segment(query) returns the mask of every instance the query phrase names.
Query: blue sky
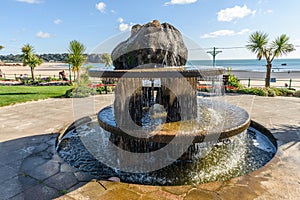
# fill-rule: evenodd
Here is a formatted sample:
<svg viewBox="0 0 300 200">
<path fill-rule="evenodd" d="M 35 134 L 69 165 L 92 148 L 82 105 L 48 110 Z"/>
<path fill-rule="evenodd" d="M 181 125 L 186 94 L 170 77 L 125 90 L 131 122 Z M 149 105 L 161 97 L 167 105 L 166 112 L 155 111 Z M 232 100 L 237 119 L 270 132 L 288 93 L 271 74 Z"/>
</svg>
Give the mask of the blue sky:
<svg viewBox="0 0 300 200">
<path fill-rule="evenodd" d="M 1 0 L 0 15 L 1 28 L 0 35 L 0 42 L 5 48 L 0 51 L 1 55 L 14 54 L 21 54 L 20 50 L 23 45 L 28 43 L 34 46 L 37 53 L 61 53 L 66 52 L 70 41 L 76 39 L 85 44 L 88 53 L 104 41 L 111 37 L 130 30 L 130 26 L 138 23 L 143 24 L 156 19 L 162 22 L 167 22 L 173 25 L 181 31 L 183 35 L 193 40 L 202 48 L 219 47 L 245 47 L 250 33 L 258 30 L 267 32 L 271 40 L 283 33 L 287 34 L 294 45 L 300 45 L 300 29 L 297 24 L 300 19 L 299 0 L 183 0 L 108 0 L 104 1 L 90 0 Z M 218 59 L 233 59 L 256 58 L 253 54 L 244 49 L 222 49 L 222 53 L 218 54 Z M 287 58 L 300 58 L 300 48 L 297 47 L 293 53 L 289 54 Z"/>
</svg>

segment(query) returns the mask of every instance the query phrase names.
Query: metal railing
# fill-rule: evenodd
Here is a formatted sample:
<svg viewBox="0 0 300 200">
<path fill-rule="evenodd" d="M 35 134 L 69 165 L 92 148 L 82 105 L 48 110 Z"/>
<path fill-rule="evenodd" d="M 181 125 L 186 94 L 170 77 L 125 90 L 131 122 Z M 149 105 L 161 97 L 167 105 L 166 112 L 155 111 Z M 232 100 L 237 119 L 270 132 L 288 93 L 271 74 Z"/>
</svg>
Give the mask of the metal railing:
<svg viewBox="0 0 300 200">
<path fill-rule="evenodd" d="M 282 87 L 289 88 L 300 89 L 300 79 L 291 79 L 293 78 L 287 79 L 280 79 L 272 78 L 270 82 L 270 86 L 273 87 Z M 264 87 L 265 85 L 265 79 L 253 78 L 248 77 L 250 78 L 246 79 L 239 79 L 240 83 L 241 83 L 245 86 L 250 87 Z"/>
</svg>

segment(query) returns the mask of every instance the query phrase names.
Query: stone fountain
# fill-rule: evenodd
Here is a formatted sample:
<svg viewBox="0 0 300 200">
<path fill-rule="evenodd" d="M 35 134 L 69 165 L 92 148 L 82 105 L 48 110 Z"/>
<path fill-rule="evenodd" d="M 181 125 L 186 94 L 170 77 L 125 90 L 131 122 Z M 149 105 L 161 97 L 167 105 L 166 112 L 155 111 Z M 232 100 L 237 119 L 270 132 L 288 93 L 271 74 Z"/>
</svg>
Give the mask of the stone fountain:
<svg viewBox="0 0 300 200">
<path fill-rule="evenodd" d="M 58 150 L 66 160 L 70 159 L 70 153 L 64 153 L 70 148 L 72 136 L 81 131 L 85 133 L 80 138 L 80 142 L 88 151 L 85 157 L 92 157 L 97 160 L 94 165 L 99 167 L 97 173 L 102 178 L 113 175 L 121 177 L 122 181 L 150 184 L 190 184 L 189 180 L 196 178 L 196 183 L 222 179 L 226 178 L 246 173 L 249 169 L 239 172 L 241 168 L 238 163 L 244 162 L 249 142 L 244 141 L 249 137 L 246 132 L 250 124 L 249 114 L 241 108 L 209 98 L 199 98 L 197 88 L 198 80 L 211 80 L 216 86 L 225 70 L 216 68 L 205 68 L 189 69 L 185 67 L 188 57 L 188 51 L 181 34 L 174 26 L 155 20 L 144 25 L 136 25 L 132 27 L 130 37 L 116 46 L 111 53 L 115 69 L 110 71 L 89 70 L 90 77 L 112 78 L 118 78 L 118 83 L 115 89 L 115 99 L 112 106 L 108 106 L 98 112 L 96 121 L 89 118 L 68 128 L 61 138 L 58 144 Z M 227 162 L 234 159 L 233 166 L 223 166 L 219 170 L 218 163 Z M 201 173 L 211 174 L 209 179 L 202 178 Z M 266 159 L 270 159 L 275 151 L 270 151 Z M 109 175 L 101 173 L 101 171 L 110 171 Z M 185 178 L 180 179 L 178 174 L 182 174 Z"/>
</svg>

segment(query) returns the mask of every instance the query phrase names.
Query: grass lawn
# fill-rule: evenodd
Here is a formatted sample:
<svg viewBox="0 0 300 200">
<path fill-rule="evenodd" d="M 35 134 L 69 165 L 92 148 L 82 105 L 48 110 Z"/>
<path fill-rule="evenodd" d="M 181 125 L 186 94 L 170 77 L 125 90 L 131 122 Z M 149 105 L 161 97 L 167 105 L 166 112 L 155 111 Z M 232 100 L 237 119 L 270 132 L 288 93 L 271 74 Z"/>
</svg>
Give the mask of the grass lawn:
<svg viewBox="0 0 300 200">
<path fill-rule="evenodd" d="M 0 107 L 2 106 L 11 105 L 17 103 L 25 102 L 35 100 L 51 98 L 58 98 L 63 96 L 67 90 L 71 88 L 71 86 L 0 86 Z"/>
</svg>

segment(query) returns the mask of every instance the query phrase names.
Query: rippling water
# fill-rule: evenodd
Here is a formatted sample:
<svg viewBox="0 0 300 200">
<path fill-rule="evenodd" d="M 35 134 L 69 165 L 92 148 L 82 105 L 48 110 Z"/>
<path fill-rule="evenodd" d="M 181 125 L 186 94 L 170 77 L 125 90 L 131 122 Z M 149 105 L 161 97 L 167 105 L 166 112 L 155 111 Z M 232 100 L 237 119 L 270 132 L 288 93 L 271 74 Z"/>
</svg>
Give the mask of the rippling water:
<svg viewBox="0 0 300 200">
<path fill-rule="evenodd" d="M 275 146 L 261 133 L 251 127 L 246 131 L 227 140 L 221 142 L 215 143 L 213 147 L 209 153 L 201 159 L 197 159 L 192 162 L 185 162 L 179 161 L 161 169 L 147 173 L 131 173 L 123 172 L 115 168 L 111 168 L 103 164 L 100 160 L 103 159 L 116 158 L 108 148 L 109 143 L 110 133 L 100 128 L 96 119 L 94 122 L 89 122 L 69 131 L 61 140 L 57 148 L 59 155 L 71 165 L 82 170 L 99 177 L 99 179 L 106 179 L 113 176 L 117 176 L 124 182 L 153 185 L 180 185 L 204 183 L 214 181 L 223 181 L 238 176 L 243 175 L 256 170 L 267 163 L 273 157 L 276 152 Z M 199 152 L 206 152 L 206 147 L 204 143 L 199 143 L 197 147 Z M 157 162 L 154 157 L 150 162 Z M 142 163 L 147 161 L 140 160 Z M 87 149 L 87 141 L 89 144 Z"/>
</svg>

